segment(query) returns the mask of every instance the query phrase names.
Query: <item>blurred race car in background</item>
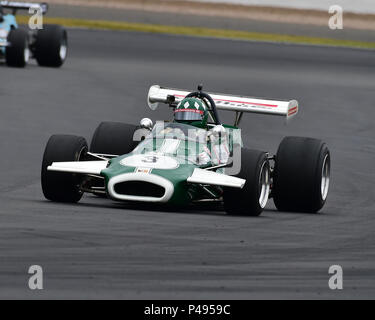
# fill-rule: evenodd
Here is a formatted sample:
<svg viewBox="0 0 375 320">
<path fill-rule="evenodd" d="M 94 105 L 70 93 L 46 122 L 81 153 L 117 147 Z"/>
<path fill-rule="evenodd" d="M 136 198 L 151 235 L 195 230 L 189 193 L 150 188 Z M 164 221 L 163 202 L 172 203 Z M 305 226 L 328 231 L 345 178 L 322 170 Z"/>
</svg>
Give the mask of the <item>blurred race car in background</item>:
<svg viewBox="0 0 375 320">
<path fill-rule="evenodd" d="M 18 10 L 23 10 L 38 9 L 40 13 L 44 15 L 48 9 L 47 3 L 34 3 L 6 1 L 0 1 L 0 59 L 5 59 L 7 65 L 15 67 L 25 67 L 30 58 L 35 58 L 39 66 L 58 67 L 62 66 L 66 58 L 68 45 L 67 40 L 67 31 L 62 27 L 58 25 L 43 25 L 42 29 L 28 30 L 21 28 L 17 24 L 15 15 Z M 10 14 L 5 12 L 10 10 Z"/>
<path fill-rule="evenodd" d="M 48 141 L 43 158 L 41 179 L 44 196 L 51 201 L 62 202 L 78 202 L 85 191 L 120 201 L 132 201 L 170 204 L 174 206 L 200 203 L 209 201 L 222 202 L 227 214 L 257 216 L 264 210 L 269 197 L 273 197 L 276 207 L 282 211 L 317 212 L 323 207 L 327 197 L 330 178 L 330 155 L 327 145 L 319 139 L 299 137 L 287 137 L 282 140 L 276 155 L 272 156 L 268 152 L 243 148 L 239 125 L 244 112 L 283 116 L 288 121 L 298 113 L 298 104 L 296 100 L 273 100 L 221 94 L 209 94 L 202 91 L 202 86 L 198 86 L 198 91 L 192 92 L 153 85 L 149 90 L 147 105 L 154 111 L 159 104 L 167 104 L 173 111 L 174 121 L 154 123 L 148 118 L 141 119 L 139 126 L 125 123 L 104 122 L 96 129 L 89 149 L 85 138 L 71 135 L 53 135 Z M 234 124 L 222 124 L 217 110 L 225 110 L 235 112 Z"/>
</svg>

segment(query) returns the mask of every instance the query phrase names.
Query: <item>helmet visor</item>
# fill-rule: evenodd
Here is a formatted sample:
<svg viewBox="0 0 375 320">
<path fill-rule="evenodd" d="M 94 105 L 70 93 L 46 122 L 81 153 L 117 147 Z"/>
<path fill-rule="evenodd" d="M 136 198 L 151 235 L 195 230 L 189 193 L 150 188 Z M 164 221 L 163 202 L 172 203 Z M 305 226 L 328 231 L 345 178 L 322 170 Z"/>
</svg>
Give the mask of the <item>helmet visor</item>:
<svg viewBox="0 0 375 320">
<path fill-rule="evenodd" d="M 203 112 L 202 110 L 190 109 L 176 109 L 174 114 L 175 120 L 180 121 L 201 121 L 203 118 Z"/>
</svg>

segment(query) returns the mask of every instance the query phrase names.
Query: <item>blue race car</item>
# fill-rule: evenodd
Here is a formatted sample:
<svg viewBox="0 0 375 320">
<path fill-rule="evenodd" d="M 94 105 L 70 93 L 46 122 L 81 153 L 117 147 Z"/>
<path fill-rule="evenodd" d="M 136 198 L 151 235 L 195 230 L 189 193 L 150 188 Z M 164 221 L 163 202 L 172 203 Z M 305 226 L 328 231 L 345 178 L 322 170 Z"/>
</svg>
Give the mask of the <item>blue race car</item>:
<svg viewBox="0 0 375 320">
<path fill-rule="evenodd" d="M 19 27 L 16 21 L 15 15 L 18 10 L 26 10 L 30 11 L 30 8 L 37 8 L 44 15 L 47 11 L 49 6 L 45 3 L 33 3 L 6 1 L 0 1 L 0 60 L 3 58 L 8 66 L 19 67 L 25 67 L 30 58 L 35 58 L 39 66 L 56 67 L 61 67 L 66 59 L 68 46 L 67 39 L 67 31 L 62 27 L 58 25 L 43 25 L 41 29 L 31 30 L 27 30 Z M 5 13 L 6 10 L 10 10 L 10 13 Z"/>
</svg>

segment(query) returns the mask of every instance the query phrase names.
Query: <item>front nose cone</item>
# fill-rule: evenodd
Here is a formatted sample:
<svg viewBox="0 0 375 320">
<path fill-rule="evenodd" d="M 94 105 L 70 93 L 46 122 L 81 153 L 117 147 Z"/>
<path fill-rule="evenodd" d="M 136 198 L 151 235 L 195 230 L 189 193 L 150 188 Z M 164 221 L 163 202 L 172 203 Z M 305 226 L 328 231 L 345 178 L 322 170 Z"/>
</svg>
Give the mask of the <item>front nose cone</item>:
<svg viewBox="0 0 375 320">
<path fill-rule="evenodd" d="M 107 187 L 107 191 L 112 198 L 118 200 L 150 202 L 155 202 L 164 203 L 169 201 L 173 194 L 174 190 L 173 184 L 169 180 L 157 175 L 137 172 L 135 173 L 127 173 L 115 176 L 109 180 Z"/>
</svg>

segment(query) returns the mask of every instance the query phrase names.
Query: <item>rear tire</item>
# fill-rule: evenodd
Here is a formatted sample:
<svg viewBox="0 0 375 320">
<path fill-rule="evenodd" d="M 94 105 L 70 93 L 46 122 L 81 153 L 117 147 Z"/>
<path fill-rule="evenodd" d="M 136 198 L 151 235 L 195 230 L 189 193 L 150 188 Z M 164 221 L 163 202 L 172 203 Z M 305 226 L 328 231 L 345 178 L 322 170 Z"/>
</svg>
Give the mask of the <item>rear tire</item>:
<svg viewBox="0 0 375 320">
<path fill-rule="evenodd" d="M 29 37 L 27 31 L 20 29 L 14 29 L 9 32 L 8 39 L 7 39 L 11 46 L 6 47 L 5 54 L 6 62 L 8 66 L 15 67 L 21 67 L 21 68 L 26 66 L 28 62 L 30 54 L 29 47 Z"/>
<path fill-rule="evenodd" d="M 137 141 L 133 141 L 133 137 L 135 132 L 138 128 L 138 126 L 134 125 L 116 122 L 102 122 L 97 128 L 94 133 L 91 143 L 90 148 L 90 152 L 94 153 L 116 155 L 123 155 L 131 152 L 136 147 L 139 142 Z"/>
<path fill-rule="evenodd" d="M 78 161 L 83 158 L 88 149 L 86 140 L 84 138 L 70 135 L 52 135 L 46 146 L 43 158 L 41 176 L 42 189 L 45 197 L 49 200 L 57 202 L 66 202 L 75 203 L 79 201 L 83 194 L 79 187 L 81 180 L 80 175 L 68 173 L 48 171 L 46 167 L 50 166 L 53 162 L 72 161 Z"/>
<path fill-rule="evenodd" d="M 36 37 L 35 48 L 35 57 L 39 66 L 56 67 L 61 67 L 66 59 L 68 46 L 67 39 L 67 31 L 62 27 L 58 25 L 45 25 L 43 29 L 38 30 Z"/>
<path fill-rule="evenodd" d="M 224 207 L 227 213 L 231 215 L 254 216 L 259 216 L 266 205 L 268 199 L 270 187 L 270 167 L 267 155 L 267 153 L 261 151 L 245 149 L 242 149 L 241 154 L 241 166 L 240 173 L 235 176 L 246 180 L 246 182 L 242 189 L 225 187 L 224 190 Z"/>
<path fill-rule="evenodd" d="M 273 196 L 275 205 L 279 211 L 307 212 L 312 213 L 318 212 L 322 208 L 326 201 L 329 187 L 330 173 L 330 153 L 326 144 L 320 140 L 311 138 L 295 137 L 287 137 L 282 140 L 279 146 L 276 157 L 273 184 Z"/>
</svg>

